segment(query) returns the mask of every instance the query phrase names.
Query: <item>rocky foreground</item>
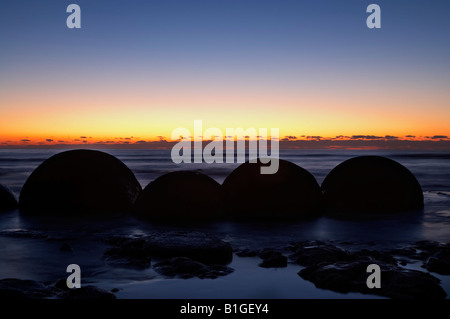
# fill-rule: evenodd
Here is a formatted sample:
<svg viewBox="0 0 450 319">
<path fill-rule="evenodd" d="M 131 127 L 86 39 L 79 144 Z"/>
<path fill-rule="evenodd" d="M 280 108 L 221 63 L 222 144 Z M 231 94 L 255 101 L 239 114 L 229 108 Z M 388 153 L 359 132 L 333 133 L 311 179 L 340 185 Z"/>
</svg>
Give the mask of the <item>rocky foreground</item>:
<svg viewBox="0 0 450 319">
<path fill-rule="evenodd" d="M 64 278 L 54 283 L 43 282 L 31 280 L 25 280 L 10 278 L 0 280 L 0 298 L 41 299 L 116 299 L 116 297 L 113 293 L 94 286 L 86 286 L 76 289 L 68 289 Z"/>
<path fill-rule="evenodd" d="M 238 271 L 229 266 L 233 258 L 258 258 L 260 262 L 255 262 L 255 267 L 274 268 L 282 268 L 290 264 L 299 265 L 299 280 L 308 280 L 315 284 L 317 288 L 325 289 L 341 293 L 355 292 L 399 299 L 421 298 L 443 299 L 447 296 L 435 274 L 450 275 L 450 244 L 445 244 L 427 241 L 420 241 L 385 251 L 364 249 L 350 250 L 342 248 L 348 243 L 323 242 L 314 240 L 294 242 L 284 247 L 254 249 L 247 247 L 235 247 L 219 238 L 200 232 L 173 232 L 153 233 L 146 235 L 123 235 L 107 236 L 100 239 L 107 247 L 100 259 L 111 267 L 123 267 L 143 270 L 151 268 L 163 278 L 176 278 L 187 279 L 191 278 L 212 279 L 225 276 Z M 115 298 L 114 291 L 106 291 L 94 286 L 84 286 L 79 289 L 68 289 L 64 279 L 52 283 L 8 278 L 0 280 L 0 297 L 19 298 Z M 369 264 L 377 264 L 381 270 L 381 289 L 369 289 L 366 284 L 368 274 L 366 269 Z M 43 234 L 21 230 L 1 232 L 0 236 L 21 237 L 29 237 L 38 240 L 50 240 Z M 72 248 L 68 243 L 62 243 L 60 250 L 69 252 Z M 414 270 L 407 266 L 419 263 L 424 270 Z"/>
</svg>

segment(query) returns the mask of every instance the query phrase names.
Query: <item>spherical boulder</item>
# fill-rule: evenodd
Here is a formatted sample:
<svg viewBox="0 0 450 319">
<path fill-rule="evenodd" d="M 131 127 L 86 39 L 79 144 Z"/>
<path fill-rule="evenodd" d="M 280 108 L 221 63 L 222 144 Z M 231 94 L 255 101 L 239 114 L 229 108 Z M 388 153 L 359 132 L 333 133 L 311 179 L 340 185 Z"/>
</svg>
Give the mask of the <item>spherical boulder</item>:
<svg viewBox="0 0 450 319">
<path fill-rule="evenodd" d="M 12 191 L 7 187 L 1 184 L 0 185 L 0 212 L 7 211 L 17 208 L 18 204 L 16 197 Z"/>
<path fill-rule="evenodd" d="M 220 184 L 210 177 L 199 172 L 193 171 L 175 171 L 163 175 L 148 184 L 137 199 L 133 207 L 134 214 L 139 218 L 173 222 L 206 221 L 218 219 L 221 210 L 222 200 L 222 193 Z"/>
<path fill-rule="evenodd" d="M 284 160 L 279 160 L 279 166 L 277 171 L 273 174 L 261 174 L 261 167 L 266 165 L 259 160 L 255 163 L 247 162 L 242 164 L 232 172 L 224 181 L 223 186 L 226 204 L 226 212 L 233 219 L 253 221 L 258 220 L 269 220 L 302 219 L 315 217 L 319 214 L 321 197 L 320 187 L 313 175 L 306 170 L 291 162 Z"/>
<path fill-rule="evenodd" d="M 46 160 L 36 168 L 28 178 L 21 191 L 19 201 L 21 212 L 31 215 L 57 215 L 61 216 L 72 215 L 100 215 L 126 211 L 130 208 L 142 189 L 135 176 L 125 164 L 115 157 L 103 152 L 91 150 L 70 150 L 55 155 Z"/>
<path fill-rule="evenodd" d="M 393 213 L 403 211 L 415 211 L 423 209 L 423 195 L 421 187 L 414 175 L 405 167 L 396 161 L 380 156 L 360 156 L 345 161 L 334 168 L 328 175 L 323 182 L 321 187 L 323 192 L 324 206 L 329 215 L 339 215 L 348 213 L 365 216 L 364 212 L 370 215 L 377 215 L 385 213 Z"/>
</svg>

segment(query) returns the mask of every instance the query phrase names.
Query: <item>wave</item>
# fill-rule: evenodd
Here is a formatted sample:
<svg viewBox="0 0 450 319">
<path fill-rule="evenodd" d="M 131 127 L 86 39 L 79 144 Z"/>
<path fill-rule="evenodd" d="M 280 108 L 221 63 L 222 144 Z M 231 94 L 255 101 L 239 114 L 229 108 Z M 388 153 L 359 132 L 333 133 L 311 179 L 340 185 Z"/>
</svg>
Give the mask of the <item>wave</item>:
<svg viewBox="0 0 450 319">
<path fill-rule="evenodd" d="M 400 154 L 393 154 L 388 157 L 397 158 L 402 158 L 421 159 L 450 159 L 450 153 L 404 153 Z"/>
</svg>

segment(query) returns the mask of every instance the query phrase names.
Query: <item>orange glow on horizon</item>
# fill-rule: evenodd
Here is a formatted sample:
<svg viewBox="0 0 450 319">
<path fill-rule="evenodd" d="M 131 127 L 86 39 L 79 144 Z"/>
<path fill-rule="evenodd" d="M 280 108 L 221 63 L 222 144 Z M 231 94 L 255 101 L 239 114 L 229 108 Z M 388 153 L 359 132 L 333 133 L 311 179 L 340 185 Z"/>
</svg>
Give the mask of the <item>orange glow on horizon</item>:
<svg viewBox="0 0 450 319">
<path fill-rule="evenodd" d="M 0 140 L 0 146 L 57 146 L 81 146 L 86 145 L 90 146 L 101 145 L 131 145 L 129 146 L 149 143 L 168 142 L 167 146 L 170 147 L 179 140 L 173 140 L 169 137 L 161 136 L 146 138 L 132 136 L 126 137 L 107 137 L 85 136 L 51 136 L 46 138 L 38 136 L 33 136 L 29 135 L 24 137 L 2 136 Z M 335 136 L 331 137 L 313 135 L 313 136 L 302 135 L 296 136 L 287 135 L 289 136 L 280 136 L 278 139 L 281 143 L 286 142 L 293 144 L 296 142 L 333 142 L 358 141 L 362 142 L 385 141 L 402 141 L 423 142 L 450 141 L 450 137 L 442 135 L 424 136 L 398 136 L 386 135 L 382 136 L 368 135 Z M 346 149 L 378 149 L 381 147 L 375 146 L 359 146 L 355 147 L 347 146 Z M 231 139 L 224 136 L 223 141 L 231 140 L 238 141 L 237 137 L 235 136 Z M 203 143 L 208 143 L 212 141 L 211 139 L 203 138 Z M 326 147 L 332 149 L 334 148 L 339 149 L 344 146 L 332 146 Z M 267 138 L 269 143 L 273 140 L 270 134 Z M 250 141 L 248 135 L 244 141 Z M 193 144 L 194 140 L 191 135 L 190 139 Z"/>
<path fill-rule="evenodd" d="M 203 130 L 215 126 L 225 133 L 226 128 L 267 128 L 269 134 L 271 128 L 279 128 L 280 139 L 286 136 L 294 136 L 300 139 L 304 136 L 320 136 L 325 139 L 340 136 L 366 135 L 381 136 L 391 135 L 401 138 L 411 135 L 425 139 L 437 135 L 450 136 L 450 112 L 448 93 L 437 95 L 420 92 L 409 92 L 407 99 L 404 92 L 385 89 L 384 95 L 368 98 L 372 92 L 366 88 L 357 86 L 350 89 L 335 90 L 328 95 L 317 89 L 280 91 L 280 88 L 230 88 L 229 93 L 215 86 L 178 88 L 173 89 L 177 94 L 161 88 L 149 92 L 141 87 L 136 88 L 124 87 L 122 91 L 114 92 L 104 84 L 93 88 L 82 87 L 77 94 L 71 94 L 65 86 L 50 91 L 46 88 L 28 88 L 0 95 L 0 143 L 19 143 L 23 140 L 28 140 L 26 144 L 60 141 L 77 144 L 81 136 L 91 137 L 86 143 L 110 142 L 133 137 L 133 141 L 157 141 L 162 138 L 169 141 L 173 130 L 179 127 L 184 127 L 193 132 L 194 120 L 203 120 Z M 433 112 L 428 112 L 427 105 L 433 105 Z"/>
</svg>

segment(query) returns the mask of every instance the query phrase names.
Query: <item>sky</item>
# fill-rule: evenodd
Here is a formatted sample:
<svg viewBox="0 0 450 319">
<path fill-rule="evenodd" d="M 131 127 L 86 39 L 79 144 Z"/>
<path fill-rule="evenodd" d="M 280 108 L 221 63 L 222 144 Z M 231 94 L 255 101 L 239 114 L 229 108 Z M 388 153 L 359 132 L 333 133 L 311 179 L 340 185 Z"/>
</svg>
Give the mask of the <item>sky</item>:
<svg viewBox="0 0 450 319">
<path fill-rule="evenodd" d="M 216 127 L 225 132 L 225 128 L 279 128 L 281 140 L 412 140 L 449 141 L 450 134 L 450 0 L 397 0 L 393 1 L 335 0 L 166 0 L 162 1 L 88 0 L 0 0 L 0 143 L 3 147 L 27 145 L 144 143 L 155 141 L 170 141 L 172 131 L 181 126 L 193 131 L 195 120 L 202 120 L 203 128 Z M 81 7 L 81 29 L 68 29 L 66 7 L 73 2 Z M 373 2 L 381 7 L 381 29 L 368 29 L 366 7 Z"/>
</svg>

